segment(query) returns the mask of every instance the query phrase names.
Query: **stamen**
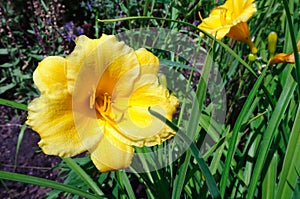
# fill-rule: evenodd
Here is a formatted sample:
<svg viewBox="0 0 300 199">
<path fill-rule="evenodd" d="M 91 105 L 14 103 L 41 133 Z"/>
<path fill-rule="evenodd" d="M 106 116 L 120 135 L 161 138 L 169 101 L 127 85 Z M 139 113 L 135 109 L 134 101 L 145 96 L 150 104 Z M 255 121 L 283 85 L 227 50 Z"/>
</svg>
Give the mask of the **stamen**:
<svg viewBox="0 0 300 199">
<path fill-rule="evenodd" d="M 112 101 L 111 100 L 111 96 L 107 93 L 105 93 L 97 96 L 96 99 L 95 103 L 96 105 L 96 109 L 98 116 L 103 118 L 104 120 L 109 121 L 109 120 L 112 121 L 114 120 L 111 118 L 111 111 L 112 109 L 111 105 Z"/>
<path fill-rule="evenodd" d="M 105 93 L 103 96 L 103 104 L 101 108 L 101 112 L 105 114 L 106 113 L 110 111 L 111 109 L 111 98 L 108 93 Z"/>
<path fill-rule="evenodd" d="M 108 95 L 104 94 L 103 102 L 103 106 L 101 107 L 102 111 L 102 112 L 106 112 L 107 106 L 107 96 Z"/>
<path fill-rule="evenodd" d="M 89 105 L 90 109 L 93 109 L 95 104 L 95 96 L 96 92 L 94 86 L 92 92 L 90 95 L 90 100 Z"/>
<path fill-rule="evenodd" d="M 201 13 L 200 12 L 200 11 L 198 13 L 199 17 L 203 23 L 204 18 L 203 20 Z"/>
<path fill-rule="evenodd" d="M 100 106 L 102 106 L 98 109 L 100 110 L 99 112 L 100 114 L 106 121 L 114 123 L 114 121 L 111 117 L 111 97 L 108 93 L 104 93 L 103 96 L 102 100 L 103 100 Z"/>
</svg>

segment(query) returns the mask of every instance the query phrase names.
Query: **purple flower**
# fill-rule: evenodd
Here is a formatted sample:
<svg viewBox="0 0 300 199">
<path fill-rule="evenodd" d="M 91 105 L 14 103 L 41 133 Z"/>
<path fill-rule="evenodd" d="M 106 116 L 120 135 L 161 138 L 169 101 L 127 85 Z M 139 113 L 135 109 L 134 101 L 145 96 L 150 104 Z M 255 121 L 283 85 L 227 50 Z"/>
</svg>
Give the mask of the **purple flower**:
<svg viewBox="0 0 300 199">
<path fill-rule="evenodd" d="M 90 3 L 88 3 L 87 6 L 89 10 L 92 10 L 92 7 Z"/>
<path fill-rule="evenodd" d="M 74 41 L 76 37 L 83 34 L 84 32 L 83 28 L 82 28 L 79 26 L 76 27 L 73 21 L 72 21 L 65 23 L 65 31 L 64 35 L 68 41 Z"/>
</svg>

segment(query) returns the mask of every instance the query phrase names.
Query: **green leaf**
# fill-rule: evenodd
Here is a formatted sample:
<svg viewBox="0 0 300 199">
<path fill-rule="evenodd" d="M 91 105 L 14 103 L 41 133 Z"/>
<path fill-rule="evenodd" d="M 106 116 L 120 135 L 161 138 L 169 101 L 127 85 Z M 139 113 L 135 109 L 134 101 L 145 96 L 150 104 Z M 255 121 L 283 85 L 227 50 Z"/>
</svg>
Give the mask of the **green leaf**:
<svg viewBox="0 0 300 199">
<path fill-rule="evenodd" d="M 276 153 L 274 154 L 269 167 L 265 176 L 264 181 L 263 179 L 262 194 L 262 198 L 265 199 L 273 199 L 275 198 L 276 188 L 277 169 L 278 158 L 278 154 Z"/>
<path fill-rule="evenodd" d="M 263 139 L 260 145 L 261 145 L 259 152 L 253 172 L 250 182 L 247 198 L 247 199 L 251 199 L 254 198 L 254 194 L 260 177 L 262 176 L 261 172 L 263 167 L 266 162 L 265 161 L 273 139 L 275 133 L 282 119 L 292 97 L 293 97 L 293 93 L 296 87 L 296 83 L 290 75 L 289 78 L 288 78 L 278 101 L 275 108 L 267 127 L 266 131 L 264 132 Z"/>
<path fill-rule="evenodd" d="M 9 90 L 15 87 L 17 85 L 15 83 L 11 83 L 4 86 L 1 86 L 0 89 L 0 94 L 4 93 Z"/>
<path fill-rule="evenodd" d="M 292 43 L 292 45 L 294 53 L 295 60 L 296 76 L 296 80 L 298 84 L 298 98 L 300 98 L 300 59 L 298 51 L 296 38 L 295 31 L 297 32 L 298 31 L 299 33 L 299 30 L 294 30 L 294 24 L 291 17 L 292 15 L 290 12 L 288 2 L 287 0 L 282 0 L 283 2 L 284 8 L 286 13 L 286 17 L 288 24 L 290 36 Z"/>
<path fill-rule="evenodd" d="M 221 198 L 220 194 L 213 176 L 210 171 L 207 165 L 202 157 L 200 152 L 194 142 L 190 139 L 188 135 L 186 134 L 174 124 L 166 118 L 159 113 L 154 111 L 149 107 L 148 111 L 154 116 L 164 122 L 177 133 L 178 136 L 183 140 L 185 144 L 189 145 L 189 148 L 192 154 L 199 166 L 206 181 L 207 186 L 212 196 L 212 198 Z"/>
<path fill-rule="evenodd" d="M 0 48 L 0 55 L 8 55 L 9 54 L 8 49 L 4 48 Z"/>
<path fill-rule="evenodd" d="M 297 180 L 299 177 L 297 173 L 297 168 L 299 171 L 300 167 L 300 158 L 299 154 L 300 148 L 300 132 L 299 134 L 300 126 L 300 106 L 298 103 L 298 108 L 296 117 L 291 133 L 288 144 L 288 147 L 286 151 L 282 168 L 280 175 L 277 191 L 276 196 L 277 199 L 284 198 L 291 198 L 293 191 L 293 190 L 289 185 L 289 184 L 293 186 L 294 190 L 295 189 L 297 184 Z"/>
<path fill-rule="evenodd" d="M 26 124 L 23 124 L 20 132 L 18 137 L 16 149 L 15 158 L 14 165 L 14 169 L 16 169 L 17 164 L 17 160 L 19 152 L 20 147 L 23 137 L 24 133 L 26 129 Z"/>
<path fill-rule="evenodd" d="M 124 183 L 125 188 L 128 194 L 129 199 L 134 199 L 136 198 L 133 190 L 128 177 L 126 173 L 123 171 L 117 171 L 117 174 L 120 179 L 122 182 L 123 183 Z"/>
<path fill-rule="evenodd" d="M 0 104 L 7 106 L 11 106 L 11 107 L 27 111 L 27 105 L 26 105 L 16 102 L 13 101 L 0 98 Z"/>
<path fill-rule="evenodd" d="M 114 19 L 99 19 L 100 22 L 114 22 L 132 20 L 147 20 L 154 19 L 164 21 L 173 22 L 178 23 L 183 25 L 194 29 L 203 33 L 215 42 L 216 42 L 224 48 L 229 53 L 241 63 L 254 77 L 257 77 L 257 75 L 253 69 L 235 52 L 233 50 L 220 40 L 216 39 L 215 37 L 200 29 L 192 24 L 185 22 L 171 19 L 165 18 L 154 17 L 140 16 L 135 16 L 131 17 L 127 17 Z"/>
<path fill-rule="evenodd" d="M 83 179 L 86 183 L 94 192 L 95 193 L 99 196 L 103 196 L 104 195 L 102 191 L 101 190 L 90 176 L 72 159 L 70 158 L 62 158 L 68 165 L 71 168 Z"/>
<path fill-rule="evenodd" d="M 245 103 L 238 117 L 234 126 L 232 134 L 229 143 L 230 141 L 229 149 L 226 158 L 223 172 L 220 184 L 220 188 L 221 196 L 224 197 L 228 178 L 230 168 L 234 153 L 236 149 L 238 139 L 238 133 L 239 133 L 243 123 L 246 119 L 245 116 L 250 114 L 249 113 L 249 109 L 251 106 L 253 102 L 253 100 L 258 92 L 258 91 L 267 71 L 267 67 L 266 67 L 261 74 L 255 84 L 251 90 Z"/>
<path fill-rule="evenodd" d="M 59 190 L 77 195 L 89 199 L 96 199 L 100 197 L 98 196 L 96 196 L 90 193 L 85 192 L 75 187 L 70 186 L 50 180 L 45 179 L 27 175 L 10 172 L 0 171 L 0 179 L 2 179 L 16 181 L 31 184 L 37 185 L 43 187 L 51 188 Z"/>
<path fill-rule="evenodd" d="M 204 100 L 206 96 L 207 85 L 208 79 L 211 69 L 213 65 L 211 57 L 208 55 L 206 58 L 203 70 L 203 72 L 199 81 L 196 93 L 196 99 L 198 99 L 194 101 L 192 105 L 191 112 L 192 117 L 189 121 L 186 132 L 190 138 L 194 139 L 195 135 L 197 132 L 198 127 Z M 183 163 L 180 167 L 178 171 L 178 174 L 175 179 L 173 187 L 172 196 L 173 199 L 179 199 L 184 186 L 184 184 L 188 167 L 189 163 L 190 163 L 191 153 L 189 150 L 186 154 L 185 159 Z"/>
</svg>

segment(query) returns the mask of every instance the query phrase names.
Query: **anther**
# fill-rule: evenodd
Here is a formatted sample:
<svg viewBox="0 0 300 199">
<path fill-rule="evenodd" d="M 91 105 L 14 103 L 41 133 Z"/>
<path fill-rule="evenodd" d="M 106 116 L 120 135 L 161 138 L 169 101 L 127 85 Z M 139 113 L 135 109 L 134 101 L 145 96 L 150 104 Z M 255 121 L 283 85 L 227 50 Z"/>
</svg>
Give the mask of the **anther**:
<svg viewBox="0 0 300 199">
<path fill-rule="evenodd" d="M 103 104 L 101 108 L 101 112 L 106 113 L 110 111 L 111 99 L 111 97 L 107 94 L 109 93 L 105 93 L 103 96 Z"/>
<path fill-rule="evenodd" d="M 93 109 L 95 104 L 95 92 L 96 94 L 95 89 L 94 87 L 92 93 L 90 96 L 90 100 L 89 105 L 90 109 Z"/>
</svg>

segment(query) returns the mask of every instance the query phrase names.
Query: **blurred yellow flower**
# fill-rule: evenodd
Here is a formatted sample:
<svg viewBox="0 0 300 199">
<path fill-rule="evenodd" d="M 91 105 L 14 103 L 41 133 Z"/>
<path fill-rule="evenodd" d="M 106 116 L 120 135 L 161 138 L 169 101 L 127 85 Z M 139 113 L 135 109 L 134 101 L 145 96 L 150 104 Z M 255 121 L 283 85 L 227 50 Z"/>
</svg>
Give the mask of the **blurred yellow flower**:
<svg viewBox="0 0 300 199">
<path fill-rule="evenodd" d="M 67 157 L 73 156 L 86 151 L 90 152 L 92 161 L 101 172 L 129 167 L 134 151 L 134 146 L 153 146 L 161 143 L 176 133 L 158 119 L 149 114 L 148 106 L 171 120 L 179 101 L 175 96 L 169 93 L 168 89 L 158 83 L 157 75 L 159 68 L 159 62 L 158 58 L 145 49 L 139 49 L 135 51 L 111 35 L 104 35 L 99 39 L 90 39 L 85 36 L 77 37 L 76 46 L 73 52 L 65 58 L 54 56 L 47 57 L 39 64 L 33 75 L 34 82 L 40 91 L 42 96 L 33 100 L 28 107 L 28 117 L 27 124 L 41 136 L 39 144 L 45 154 Z"/>
<path fill-rule="evenodd" d="M 294 52 L 292 52 L 287 54 L 283 53 L 279 53 L 277 54 L 269 60 L 269 65 L 271 65 L 281 63 L 295 63 L 295 61 Z M 298 52 L 300 55 L 300 39 L 297 44 Z"/>
<path fill-rule="evenodd" d="M 252 15 L 257 12 L 256 7 L 253 0 L 238 0 L 240 1 L 232 0 L 227 0 L 224 4 L 213 9 L 210 14 L 208 18 L 203 19 L 201 15 L 199 14 L 202 21 L 198 28 L 214 36 L 218 39 L 221 39 L 226 36 L 245 43 L 249 45 L 252 53 L 257 53 L 257 49 L 250 38 L 249 26 L 248 28 L 247 22 Z M 199 34 L 203 37 L 203 32 Z"/>
</svg>

